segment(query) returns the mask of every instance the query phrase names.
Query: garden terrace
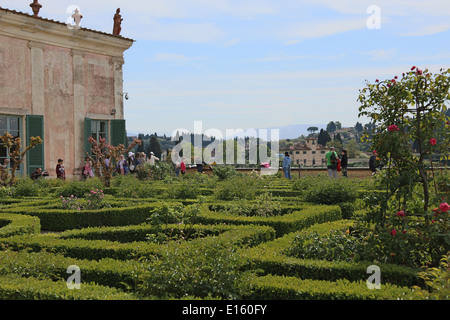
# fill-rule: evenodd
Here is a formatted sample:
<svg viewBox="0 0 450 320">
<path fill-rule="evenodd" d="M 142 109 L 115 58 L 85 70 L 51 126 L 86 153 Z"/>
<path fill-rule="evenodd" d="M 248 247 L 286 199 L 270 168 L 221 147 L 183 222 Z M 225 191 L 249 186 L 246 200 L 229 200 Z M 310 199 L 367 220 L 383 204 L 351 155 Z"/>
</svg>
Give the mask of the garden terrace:
<svg viewBox="0 0 450 320">
<path fill-rule="evenodd" d="M 301 239 L 313 235 L 324 238 L 333 231 L 345 232 L 356 226 L 356 220 L 365 218 L 368 212 L 363 200 L 377 195 L 371 182 L 362 180 L 351 184 L 341 179 L 337 180 L 329 198 L 324 194 L 331 182 L 321 176 L 289 181 L 277 177 L 237 176 L 219 180 L 210 175 L 201 177 L 193 175 L 179 180 L 155 181 L 141 181 L 131 176 L 113 181 L 110 188 L 101 188 L 96 181 L 75 182 L 35 182 L 42 184 L 39 192 L 27 197 L 12 190 L 0 199 L 0 298 L 5 299 L 171 299 L 212 299 L 417 299 L 413 286 L 422 286 L 418 269 L 392 263 L 367 261 L 345 261 L 337 259 L 300 258 L 299 253 L 303 249 Z M 75 193 L 82 205 L 88 203 L 90 191 L 102 190 L 98 208 L 80 206 L 80 210 L 64 208 L 63 201 Z M 368 265 L 377 264 L 382 270 L 382 290 L 369 290 L 366 284 Z M 81 269 L 82 290 L 67 290 L 67 267 L 77 265 Z M 23 182 L 21 192 L 34 187 L 30 182 Z M 338 199 L 334 193 L 342 195 L 336 203 L 328 203 L 329 199 Z"/>
</svg>

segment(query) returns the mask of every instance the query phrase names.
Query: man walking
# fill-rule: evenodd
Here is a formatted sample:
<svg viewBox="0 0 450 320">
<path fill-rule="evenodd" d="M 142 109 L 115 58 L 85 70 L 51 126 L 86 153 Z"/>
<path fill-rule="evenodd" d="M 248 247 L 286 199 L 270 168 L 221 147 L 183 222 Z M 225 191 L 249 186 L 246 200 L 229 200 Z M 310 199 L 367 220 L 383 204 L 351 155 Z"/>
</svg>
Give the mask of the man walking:
<svg viewBox="0 0 450 320">
<path fill-rule="evenodd" d="M 283 160 L 282 168 L 285 176 L 285 178 L 291 179 L 291 159 L 289 155 L 289 152 L 285 152 L 285 156 Z"/>
</svg>

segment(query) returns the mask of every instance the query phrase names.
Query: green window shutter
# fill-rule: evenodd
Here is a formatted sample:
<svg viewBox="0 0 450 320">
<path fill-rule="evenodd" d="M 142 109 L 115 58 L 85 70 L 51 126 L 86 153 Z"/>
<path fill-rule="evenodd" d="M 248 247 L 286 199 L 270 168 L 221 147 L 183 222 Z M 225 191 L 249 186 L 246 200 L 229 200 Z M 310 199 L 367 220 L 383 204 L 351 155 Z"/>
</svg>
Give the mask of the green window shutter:
<svg viewBox="0 0 450 320">
<path fill-rule="evenodd" d="M 91 156 L 91 145 L 88 140 L 91 135 L 91 119 L 89 118 L 85 118 L 84 135 L 84 151 L 89 153 Z M 83 159 L 85 158 L 85 154 L 83 151 Z"/>
<path fill-rule="evenodd" d="M 120 144 L 125 145 L 126 141 L 126 134 L 125 130 L 126 130 L 125 120 L 111 120 L 111 145 L 116 146 Z"/>
<path fill-rule="evenodd" d="M 39 136 L 43 141 L 43 143 L 36 146 L 32 149 L 27 152 L 27 175 L 31 174 L 36 168 L 41 168 L 45 171 L 44 148 L 44 119 L 43 116 L 37 115 L 26 115 L 26 144 L 29 145 L 31 137 L 35 137 Z"/>
</svg>

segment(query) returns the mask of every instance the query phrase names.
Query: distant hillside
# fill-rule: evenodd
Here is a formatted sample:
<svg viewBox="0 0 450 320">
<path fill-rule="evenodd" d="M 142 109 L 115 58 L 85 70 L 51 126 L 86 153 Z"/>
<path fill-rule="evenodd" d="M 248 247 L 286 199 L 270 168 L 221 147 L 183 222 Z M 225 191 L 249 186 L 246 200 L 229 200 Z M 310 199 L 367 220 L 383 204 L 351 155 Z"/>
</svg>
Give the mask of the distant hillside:
<svg viewBox="0 0 450 320">
<path fill-rule="evenodd" d="M 280 131 L 280 139 L 293 139 L 297 138 L 302 135 L 303 135 L 307 136 L 309 133 L 306 128 L 313 127 L 318 127 L 318 129 L 317 133 L 322 129 L 326 130 L 327 125 L 325 124 L 299 124 L 297 125 L 287 125 L 287 126 L 268 128 L 271 129 L 279 129 Z"/>
<path fill-rule="evenodd" d="M 279 135 L 279 139 L 294 139 L 299 137 L 303 135 L 307 136 L 310 133 L 306 130 L 310 127 L 318 127 L 317 133 L 322 129 L 326 130 L 327 124 L 298 124 L 296 125 L 288 125 L 279 127 L 261 128 L 262 129 L 269 129 L 267 130 L 276 129 L 280 130 Z M 132 130 L 128 130 L 127 133 L 127 137 L 137 136 L 139 133 Z M 169 137 L 170 133 L 158 133 L 159 136 L 166 134 Z M 270 130 L 268 133 L 270 137 Z M 258 132 L 258 129 L 255 130 Z M 143 133 L 146 134 L 148 133 Z M 152 134 L 154 133 L 149 133 Z"/>
</svg>

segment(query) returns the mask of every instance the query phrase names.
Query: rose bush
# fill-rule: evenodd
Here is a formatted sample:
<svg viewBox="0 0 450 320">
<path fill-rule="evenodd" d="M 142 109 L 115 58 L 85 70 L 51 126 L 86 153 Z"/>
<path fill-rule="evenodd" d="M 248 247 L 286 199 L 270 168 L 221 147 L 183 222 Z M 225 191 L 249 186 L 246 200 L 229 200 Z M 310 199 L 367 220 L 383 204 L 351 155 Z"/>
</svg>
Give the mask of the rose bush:
<svg viewBox="0 0 450 320">
<path fill-rule="evenodd" d="M 413 66 L 409 72 L 403 73 L 401 78 L 396 77 L 382 81 L 376 80 L 374 84 L 368 82 L 365 88 L 360 91 L 359 102 L 361 103 L 359 116 L 366 116 L 370 118 L 375 129 L 362 138 L 372 144 L 372 148 L 377 150 L 379 156 L 386 165 L 384 170 L 374 178 L 377 192 L 376 203 L 372 202 L 365 219 L 359 222 L 358 228 L 367 235 L 371 250 L 380 252 L 374 255 L 388 261 L 419 266 L 427 262 L 436 265 L 443 254 L 450 250 L 450 239 L 448 225 L 448 208 L 442 200 L 442 194 L 435 179 L 432 156 L 439 155 L 444 166 L 450 158 L 450 135 L 446 104 L 450 99 L 450 70 L 441 69 L 437 74 Z M 439 212 L 430 209 L 439 206 Z"/>
</svg>

